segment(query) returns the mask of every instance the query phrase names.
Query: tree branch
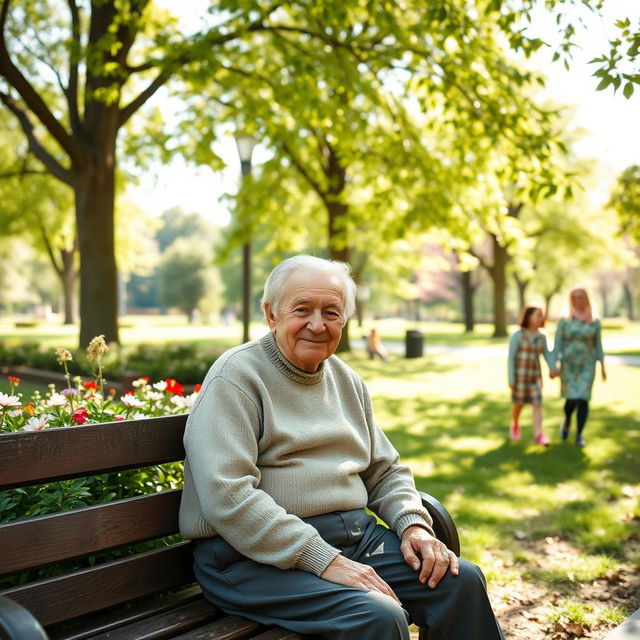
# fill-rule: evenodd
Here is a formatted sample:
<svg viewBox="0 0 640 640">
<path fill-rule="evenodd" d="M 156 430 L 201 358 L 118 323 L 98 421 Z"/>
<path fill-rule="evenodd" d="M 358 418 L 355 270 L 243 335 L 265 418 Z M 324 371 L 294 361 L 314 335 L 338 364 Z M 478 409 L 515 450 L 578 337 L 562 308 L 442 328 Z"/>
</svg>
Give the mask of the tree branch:
<svg viewBox="0 0 640 640">
<path fill-rule="evenodd" d="M 283 141 L 281 144 L 284 151 L 298 171 L 309 184 L 322 200 L 326 203 L 328 193 L 323 190 L 319 182 L 312 177 L 306 168 L 286 142 Z"/>
<path fill-rule="evenodd" d="M 63 167 L 42 145 L 35 135 L 32 124 L 25 111 L 23 111 L 9 95 L 0 92 L 0 99 L 15 116 L 18 120 L 27 138 L 30 150 L 45 166 L 51 174 L 67 184 L 73 187 L 73 177 L 71 172 Z"/>
<path fill-rule="evenodd" d="M 9 0 L 2 0 L 2 5 L 0 9 L 0 76 L 4 77 L 11 86 L 16 90 L 32 113 L 42 124 L 68 155 L 71 160 L 72 164 L 79 164 L 81 160 L 81 155 L 72 138 L 65 129 L 55 117 L 37 92 L 11 60 L 6 46 L 5 29 L 9 6 Z M 1 99 L 19 119 L 24 130 L 25 126 L 23 118 L 18 116 L 16 109 L 20 109 L 7 94 Z M 44 162 L 42 155 L 43 151 L 47 156 L 47 162 L 54 161 L 41 145 L 37 144 L 38 152 L 34 149 L 34 153 Z M 25 133 L 29 130 L 31 138 L 35 141 L 31 124 L 27 118 L 28 126 Z M 9 99 L 14 105 L 13 109 L 5 98 Z M 27 116 L 20 110 L 23 116 Z"/>
<path fill-rule="evenodd" d="M 80 118 L 78 106 L 78 62 L 81 46 L 80 16 L 78 7 L 75 0 L 67 0 L 72 20 L 72 41 L 69 59 L 69 78 L 68 87 L 65 93 L 69 110 L 69 115 L 71 127 L 74 132 L 80 133 Z"/>
</svg>

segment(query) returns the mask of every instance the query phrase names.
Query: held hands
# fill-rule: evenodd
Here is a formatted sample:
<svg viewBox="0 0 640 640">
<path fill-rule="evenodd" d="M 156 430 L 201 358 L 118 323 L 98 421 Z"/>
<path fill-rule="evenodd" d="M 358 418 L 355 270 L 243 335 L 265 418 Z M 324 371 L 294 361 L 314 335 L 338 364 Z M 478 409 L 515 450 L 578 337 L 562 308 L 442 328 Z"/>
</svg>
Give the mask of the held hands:
<svg viewBox="0 0 640 640">
<path fill-rule="evenodd" d="M 449 568 L 452 575 L 458 575 L 459 565 L 457 556 L 440 541 L 431 535 L 422 527 L 414 525 L 409 527 L 403 532 L 400 548 L 407 564 L 419 573 L 419 579 L 422 584 L 428 581 L 429 588 L 434 588 Z"/>
</svg>

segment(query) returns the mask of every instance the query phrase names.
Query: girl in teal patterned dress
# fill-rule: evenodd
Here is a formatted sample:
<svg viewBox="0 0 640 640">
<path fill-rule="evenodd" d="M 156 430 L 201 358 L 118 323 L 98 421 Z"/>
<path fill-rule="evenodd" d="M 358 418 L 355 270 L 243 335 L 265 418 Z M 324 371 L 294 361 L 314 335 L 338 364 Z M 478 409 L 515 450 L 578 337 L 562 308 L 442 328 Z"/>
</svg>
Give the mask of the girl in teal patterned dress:
<svg viewBox="0 0 640 640">
<path fill-rule="evenodd" d="M 581 288 L 571 290 L 569 305 L 569 316 L 561 319 L 558 326 L 554 344 L 554 354 L 556 361 L 560 363 L 561 395 L 565 399 L 564 412 L 565 416 L 560 434 L 563 441 L 568 438 L 572 415 L 576 410 L 577 416 L 576 444 L 581 447 L 586 444 L 582 436 L 588 415 L 591 391 L 595 376 L 596 362 L 600 362 L 602 379 L 607 380 L 602 346 L 600 321 L 593 318 L 591 306 L 587 292 Z"/>
</svg>

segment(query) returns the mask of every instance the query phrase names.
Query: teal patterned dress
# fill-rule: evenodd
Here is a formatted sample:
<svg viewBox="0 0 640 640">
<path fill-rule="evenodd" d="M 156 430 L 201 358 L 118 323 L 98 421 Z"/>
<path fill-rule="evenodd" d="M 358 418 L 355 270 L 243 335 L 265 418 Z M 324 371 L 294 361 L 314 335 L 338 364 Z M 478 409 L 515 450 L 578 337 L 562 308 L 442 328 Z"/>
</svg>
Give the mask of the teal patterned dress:
<svg viewBox="0 0 640 640">
<path fill-rule="evenodd" d="M 602 362 L 604 358 L 601 339 L 601 328 L 600 321 L 583 322 L 573 317 L 568 320 L 563 318 L 559 322 L 554 344 L 554 353 L 556 361 L 560 361 L 561 389 L 561 396 L 565 398 L 589 400 L 591 396 L 591 391 L 595 376 L 596 361 Z"/>
</svg>

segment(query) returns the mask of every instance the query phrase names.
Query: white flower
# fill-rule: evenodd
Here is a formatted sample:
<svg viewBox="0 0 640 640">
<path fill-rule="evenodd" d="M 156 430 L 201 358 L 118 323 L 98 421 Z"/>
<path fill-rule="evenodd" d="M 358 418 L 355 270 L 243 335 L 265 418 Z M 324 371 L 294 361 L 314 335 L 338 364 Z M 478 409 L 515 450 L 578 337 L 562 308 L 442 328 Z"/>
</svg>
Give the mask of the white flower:
<svg viewBox="0 0 640 640">
<path fill-rule="evenodd" d="M 148 391 L 147 398 L 151 401 L 156 401 L 156 402 L 164 400 L 165 396 L 163 393 L 150 391 L 149 393 Z"/>
<path fill-rule="evenodd" d="M 67 398 L 63 395 L 59 393 L 53 392 L 47 401 L 46 404 L 51 407 L 63 406 L 67 404 Z"/>
<path fill-rule="evenodd" d="M 48 418 L 47 414 L 44 414 L 39 417 L 33 417 L 28 420 L 24 425 L 23 430 L 28 431 L 39 431 L 43 429 L 47 426 Z"/>
<path fill-rule="evenodd" d="M 131 416 L 130 415 L 130 419 L 137 420 L 150 418 L 148 417 L 150 416 L 140 411 L 136 412 Z"/>
<path fill-rule="evenodd" d="M 144 387 L 147 386 L 147 382 L 149 382 L 144 378 L 138 378 L 132 382 L 132 386 L 136 388 L 140 387 Z"/>
<path fill-rule="evenodd" d="M 167 387 L 167 382 L 164 380 L 154 383 L 153 386 L 154 388 L 159 391 L 165 391 Z"/>
<path fill-rule="evenodd" d="M 192 407 L 195 400 L 198 394 L 193 392 L 192 394 L 185 396 L 179 396 L 175 395 L 170 398 L 170 402 L 180 409 L 189 409 Z"/>
<path fill-rule="evenodd" d="M 120 401 L 128 407 L 133 408 L 141 408 L 145 406 L 145 402 L 144 402 L 131 394 L 126 394 L 120 397 Z"/>
<path fill-rule="evenodd" d="M 0 407 L 16 407 L 21 405 L 21 401 L 19 396 L 15 395 L 11 395 L 0 393 Z"/>
</svg>

